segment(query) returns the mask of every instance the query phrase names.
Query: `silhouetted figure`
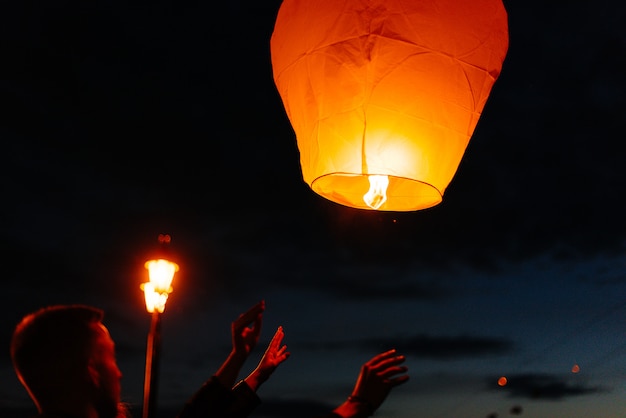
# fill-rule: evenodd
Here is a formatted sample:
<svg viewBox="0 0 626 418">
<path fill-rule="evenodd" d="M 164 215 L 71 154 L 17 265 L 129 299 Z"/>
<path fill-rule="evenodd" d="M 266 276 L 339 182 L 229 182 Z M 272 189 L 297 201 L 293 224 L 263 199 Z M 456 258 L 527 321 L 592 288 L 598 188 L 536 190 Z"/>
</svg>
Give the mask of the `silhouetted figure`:
<svg viewBox="0 0 626 418">
<path fill-rule="evenodd" d="M 57 305 L 41 309 L 25 316 L 15 329 L 11 342 L 10 351 L 16 374 L 38 409 L 40 418 L 124 418 L 129 416 L 128 410 L 121 401 L 121 374 L 115 358 L 115 345 L 102 321 L 104 314 L 102 310 L 86 305 Z M 259 402 L 255 392 L 259 387 L 289 355 L 285 346 L 281 345 L 284 334 L 281 326 L 276 332 L 258 365 L 250 375 L 233 387 L 235 381 L 242 365 L 258 342 L 265 305 L 263 301 L 258 303 L 232 323 L 232 351 L 215 375 L 208 380 L 184 407 L 180 417 L 187 418 L 226 418 L 245 417 Z"/>
<path fill-rule="evenodd" d="M 114 343 L 102 322 L 103 312 L 95 308 L 78 305 L 74 306 L 56 306 L 42 309 L 23 318 L 14 331 L 10 348 L 12 361 L 18 377 L 28 392 L 42 417 L 111 418 L 126 416 L 126 411 L 120 401 L 120 381 L 122 374 L 118 368 L 115 357 Z"/>
<path fill-rule="evenodd" d="M 54 305 L 26 315 L 17 326 L 12 337 L 10 351 L 16 374 L 38 409 L 39 418 L 129 418 L 128 410 L 121 400 L 121 374 L 115 358 L 115 345 L 102 321 L 105 313 L 101 310 L 87 305 Z M 255 392 L 290 355 L 283 343 L 284 333 L 282 326 L 278 328 L 256 368 L 244 379 L 235 384 L 242 366 L 259 341 L 265 304 L 262 300 L 231 323 L 232 351 L 215 374 L 211 376 L 183 407 L 177 418 L 245 418 L 262 402 Z M 408 381 L 407 368 L 401 365 L 406 359 L 393 349 L 375 356 L 362 366 L 353 390 L 347 400 L 322 418 L 364 418 L 373 414 L 382 404 L 393 388 Z"/>
</svg>

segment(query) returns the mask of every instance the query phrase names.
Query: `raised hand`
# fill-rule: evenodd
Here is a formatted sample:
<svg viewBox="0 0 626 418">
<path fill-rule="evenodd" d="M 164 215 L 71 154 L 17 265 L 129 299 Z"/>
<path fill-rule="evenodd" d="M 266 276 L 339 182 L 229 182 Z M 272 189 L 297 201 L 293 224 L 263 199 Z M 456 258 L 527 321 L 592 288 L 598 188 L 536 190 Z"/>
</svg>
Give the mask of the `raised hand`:
<svg viewBox="0 0 626 418">
<path fill-rule="evenodd" d="M 276 368 L 290 356 L 286 345 L 282 345 L 282 341 L 284 337 L 284 331 L 282 326 L 279 326 L 268 346 L 257 367 L 260 370 L 264 381 L 273 373 Z"/>
<path fill-rule="evenodd" d="M 265 301 L 262 300 L 252 307 L 246 312 L 240 315 L 236 320 L 231 323 L 231 328 L 233 351 L 236 355 L 246 358 L 254 348 L 258 342 L 260 336 L 262 324 L 262 316 L 265 309 Z"/>
<path fill-rule="evenodd" d="M 259 363 L 255 369 L 245 380 L 248 385 L 255 391 L 256 391 L 261 384 L 267 380 L 280 364 L 286 360 L 290 355 L 286 345 L 282 345 L 282 341 L 284 337 L 284 331 L 281 325 L 279 326 Z"/>
<path fill-rule="evenodd" d="M 344 403 L 335 408 L 332 416 L 338 416 L 344 418 L 363 418 L 371 416 L 379 408 L 386 398 L 392 388 L 406 382 L 410 377 L 406 374 L 408 367 L 399 365 L 405 361 L 405 356 L 397 354 L 396 350 L 393 349 L 377 355 L 362 365 L 361 369 L 352 393 Z M 330 415 L 324 417 L 330 417 Z"/>
<path fill-rule="evenodd" d="M 409 379 L 409 375 L 403 374 L 409 369 L 405 366 L 400 366 L 405 360 L 405 356 L 396 354 L 398 353 L 393 349 L 377 355 L 367 362 L 362 365 L 360 373 L 351 396 L 349 399 L 355 402 L 365 402 L 372 410 L 372 414 L 383 403 L 392 388 L 404 383 Z"/>
<path fill-rule="evenodd" d="M 231 388 L 235 381 L 245 361 L 258 342 L 260 336 L 262 321 L 262 315 L 265 309 L 265 301 L 262 300 L 253 306 L 246 312 L 240 315 L 236 320 L 231 323 L 232 345 L 232 349 L 230 354 L 215 374 L 217 378 L 224 387 Z"/>
</svg>

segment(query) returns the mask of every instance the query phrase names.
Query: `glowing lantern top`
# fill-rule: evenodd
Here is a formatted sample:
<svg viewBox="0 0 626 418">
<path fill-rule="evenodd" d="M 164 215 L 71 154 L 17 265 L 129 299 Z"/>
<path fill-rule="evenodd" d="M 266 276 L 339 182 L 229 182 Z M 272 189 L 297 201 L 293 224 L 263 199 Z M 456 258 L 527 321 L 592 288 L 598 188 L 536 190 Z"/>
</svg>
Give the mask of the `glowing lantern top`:
<svg viewBox="0 0 626 418">
<path fill-rule="evenodd" d="M 274 80 L 297 138 L 303 178 L 315 192 L 332 201 L 355 208 L 406 211 L 424 209 L 440 203 L 445 190 L 455 173 L 478 121 L 492 87 L 499 75 L 508 47 L 508 30 L 507 15 L 501 0 L 284 0 L 279 10 L 271 40 L 271 52 Z"/>
<path fill-rule="evenodd" d="M 163 313 L 165 309 L 165 305 L 169 295 L 173 290 L 171 285 L 175 274 L 179 269 L 179 264 L 161 257 L 166 255 L 162 250 L 159 257 L 145 262 L 145 267 L 148 271 L 149 277 L 149 282 L 141 283 L 141 288 L 144 292 L 146 306 L 146 310 L 150 313 L 158 312 Z M 159 242 L 162 246 L 169 244 L 171 239 L 169 235 L 160 234 L 159 237 Z"/>
</svg>

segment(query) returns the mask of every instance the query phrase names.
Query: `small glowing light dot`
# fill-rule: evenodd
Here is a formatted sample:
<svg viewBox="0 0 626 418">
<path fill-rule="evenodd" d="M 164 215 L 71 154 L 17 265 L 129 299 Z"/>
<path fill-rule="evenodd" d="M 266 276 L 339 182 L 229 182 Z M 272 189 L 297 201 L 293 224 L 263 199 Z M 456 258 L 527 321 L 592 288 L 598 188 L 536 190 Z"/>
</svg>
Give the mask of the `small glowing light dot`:
<svg viewBox="0 0 626 418">
<path fill-rule="evenodd" d="M 577 373 L 581 370 L 580 369 L 579 365 L 575 364 L 572 367 L 571 372 L 573 373 Z"/>
<path fill-rule="evenodd" d="M 499 378 L 497 383 L 498 383 L 499 386 L 504 386 L 506 385 L 508 381 L 506 377 L 503 376 Z"/>
</svg>

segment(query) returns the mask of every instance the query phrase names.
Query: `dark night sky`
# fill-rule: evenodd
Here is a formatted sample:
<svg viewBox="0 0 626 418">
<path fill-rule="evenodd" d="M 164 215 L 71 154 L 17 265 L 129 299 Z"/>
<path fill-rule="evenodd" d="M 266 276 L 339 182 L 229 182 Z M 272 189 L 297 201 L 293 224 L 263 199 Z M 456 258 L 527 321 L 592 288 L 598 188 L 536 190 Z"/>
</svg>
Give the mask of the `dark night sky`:
<svg viewBox="0 0 626 418">
<path fill-rule="evenodd" d="M 272 81 L 269 41 L 280 1 L 181 2 L 71 1 L 7 1 L 0 6 L 2 182 L 5 303 L 1 307 L 2 344 L 7 347 L 13 326 L 27 311 L 51 303 L 84 302 L 104 307 L 126 376 L 123 387 L 131 403 L 141 400 L 142 358 L 149 319 L 143 308 L 139 283 L 146 280 L 143 266 L 160 232 L 170 233 L 182 267 L 164 319 L 165 354 L 173 366 L 164 370 L 163 404 L 177 405 L 216 368 L 228 351 L 230 321 L 261 297 L 267 300 L 265 340 L 276 323 L 284 324 L 292 357 L 261 390 L 268 411 L 314 401 L 331 405 L 347 394 L 362 361 L 391 344 L 407 352 L 413 380 L 392 394 L 379 414 L 391 417 L 484 417 L 495 411 L 507 416 L 512 405 L 523 405 L 526 417 L 626 417 L 624 406 L 626 251 L 624 137 L 626 123 L 626 7 L 619 1 L 504 1 L 509 14 L 510 45 L 506 61 L 461 164 L 440 205 L 417 213 L 379 213 L 342 207 L 316 196 L 301 179 L 296 141 Z M 0 407 L 31 407 L 6 358 L 1 365 Z M 518 378 L 499 392 L 486 383 L 505 372 Z M 564 374 L 560 363 L 582 362 L 581 381 Z"/>
</svg>

